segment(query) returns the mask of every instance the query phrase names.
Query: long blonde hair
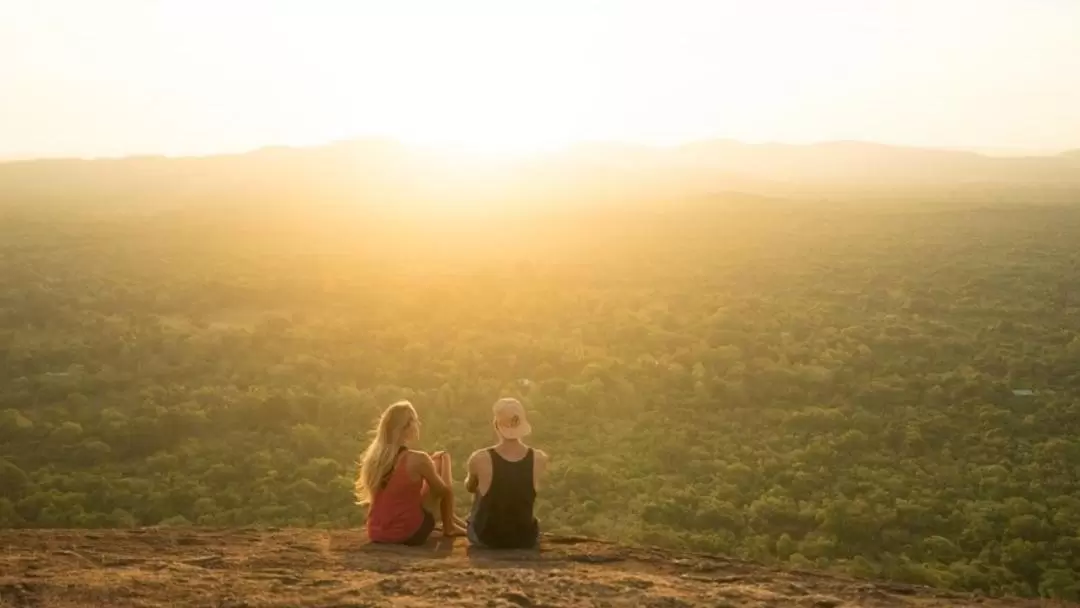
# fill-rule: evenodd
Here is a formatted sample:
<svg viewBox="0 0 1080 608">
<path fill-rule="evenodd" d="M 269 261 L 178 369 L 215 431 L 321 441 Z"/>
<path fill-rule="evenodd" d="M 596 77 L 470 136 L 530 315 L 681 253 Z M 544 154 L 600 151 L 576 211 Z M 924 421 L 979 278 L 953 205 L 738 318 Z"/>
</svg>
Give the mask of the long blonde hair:
<svg viewBox="0 0 1080 608">
<path fill-rule="evenodd" d="M 358 476 L 355 486 L 356 505 L 365 505 L 371 503 L 383 479 L 392 471 L 397 459 L 399 449 L 404 443 L 406 430 L 418 417 L 412 404 L 405 399 L 392 404 L 382 414 L 376 426 L 371 432 L 372 440 L 361 457 Z"/>
</svg>

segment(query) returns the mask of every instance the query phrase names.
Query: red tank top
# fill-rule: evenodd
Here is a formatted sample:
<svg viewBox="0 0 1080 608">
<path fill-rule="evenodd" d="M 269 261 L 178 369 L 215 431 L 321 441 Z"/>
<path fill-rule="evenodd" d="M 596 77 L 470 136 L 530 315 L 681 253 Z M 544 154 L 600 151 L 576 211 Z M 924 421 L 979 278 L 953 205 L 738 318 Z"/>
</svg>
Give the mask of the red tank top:
<svg viewBox="0 0 1080 608">
<path fill-rule="evenodd" d="M 376 492 L 370 507 L 367 522 L 368 540 L 385 543 L 397 543 L 405 541 L 418 531 L 423 522 L 422 491 L 424 483 L 422 479 L 414 481 L 410 479 L 405 462 L 407 452 L 403 447 L 384 488 Z"/>
</svg>

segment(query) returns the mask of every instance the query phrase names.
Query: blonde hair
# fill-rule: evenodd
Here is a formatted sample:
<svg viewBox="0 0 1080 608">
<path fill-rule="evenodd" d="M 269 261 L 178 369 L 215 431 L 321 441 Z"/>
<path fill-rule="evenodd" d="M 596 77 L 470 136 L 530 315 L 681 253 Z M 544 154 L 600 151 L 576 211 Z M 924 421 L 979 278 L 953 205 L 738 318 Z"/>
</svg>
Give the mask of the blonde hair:
<svg viewBox="0 0 1080 608">
<path fill-rule="evenodd" d="M 363 505 L 371 503 L 383 479 L 390 474 L 396 463 L 399 449 L 404 443 L 406 429 L 417 417 L 415 409 L 409 401 L 403 400 L 390 405 L 383 413 L 371 434 L 373 438 L 363 454 L 359 463 L 359 472 L 355 487 L 356 504 Z"/>
</svg>

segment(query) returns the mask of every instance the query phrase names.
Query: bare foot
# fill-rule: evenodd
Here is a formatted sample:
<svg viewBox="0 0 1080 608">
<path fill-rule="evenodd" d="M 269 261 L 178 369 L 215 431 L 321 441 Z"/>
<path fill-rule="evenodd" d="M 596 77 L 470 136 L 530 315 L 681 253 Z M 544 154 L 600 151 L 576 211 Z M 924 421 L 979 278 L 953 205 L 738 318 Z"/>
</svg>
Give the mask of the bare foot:
<svg viewBox="0 0 1080 608">
<path fill-rule="evenodd" d="M 468 523 L 460 517 L 455 515 L 454 520 L 455 528 L 459 528 L 467 531 L 467 527 Z M 437 523 L 432 530 L 436 532 L 441 532 L 443 527 L 441 523 Z"/>
<path fill-rule="evenodd" d="M 443 531 L 443 536 L 446 537 L 467 536 L 467 530 L 456 524 L 451 527 L 449 531 Z"/>
</svg>

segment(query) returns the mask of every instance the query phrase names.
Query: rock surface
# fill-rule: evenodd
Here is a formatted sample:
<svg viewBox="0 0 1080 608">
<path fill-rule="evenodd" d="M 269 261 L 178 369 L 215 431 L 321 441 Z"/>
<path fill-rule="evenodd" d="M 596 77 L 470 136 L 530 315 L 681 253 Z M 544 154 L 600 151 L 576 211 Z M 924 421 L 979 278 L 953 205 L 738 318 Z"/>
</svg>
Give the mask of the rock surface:
<svg viewBox="0 0 1080 608">
<path fill-rule="evenodd" d="M 0 530 L 0 607 L 138 606 L 143 607 L 271 607 L 304 606 L 339 607 L 462 606 L 504 607 L 589 606 L 675 608 L 692 607 L 796 607 L 813 608 L 868 607 L 1015 607 L 1043 605 L 1033 600 L 984 598 L 902 585 L 861 581 L 822 573 L 776 569 L 719 557 L 622 546 L 585 538 L 545 537 L 540 552 L 496 552 L 470 549 L 465 539 L 434 538 L 423 548 L 372 546 L 359 530 L 158 529 L 127 530 Z"/>
</svg>

